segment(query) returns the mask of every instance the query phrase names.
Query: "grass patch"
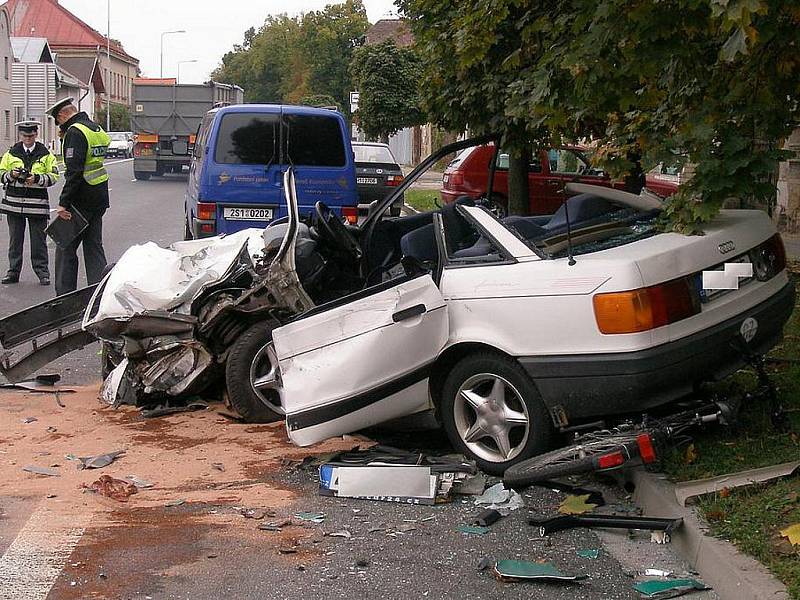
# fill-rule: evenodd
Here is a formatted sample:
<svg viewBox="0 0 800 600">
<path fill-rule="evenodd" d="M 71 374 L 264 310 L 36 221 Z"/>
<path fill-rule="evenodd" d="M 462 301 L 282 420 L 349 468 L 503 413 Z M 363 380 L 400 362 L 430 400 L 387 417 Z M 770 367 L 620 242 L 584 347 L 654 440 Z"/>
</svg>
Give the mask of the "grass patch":
<svg viewBox="0 0 800 600">
<path fill-rule="evenodd" d="M 672 480 L 680 481 L 713 476 L 796 460 L 800 457 L 800 319 L 800 309 L 796 298 L 795 309 L 785 328 L 783 342 L 769 353 L 768 369 L 777 387 L 780 400 L 789 412 L 791 431 L 787 433 L 776 432 L 771 425 L 767 403 L 761 400 L 742 407 L 738 427 L 730 429 L 711 428 L 694 436 L 695 457 L 687 458 L 686 451 L 675 451 L 663 464 Z M 800 521 L 800 478 L 796 477 L 705 496 L 698 501 L 700 509 L 710 525 L 712 534 L 729 540 L 742 551 L 754 557 L 770 569 L 788 587 L 791 598 L 800 600 L 800 546 L 793 547 L 778 531 Z M 716 392 L 723 393 L 755 388 L 756 377 L 752 371 L 745 369 L 713 387 Z M 800 288 L 799 265 L 794 264 L 792 278 Z"/>
<path fill-rule="evenodd" d="M 729 540 L 742 551 L 754 557 L 766 566 L 787 586 L 791 599 L 800 600 L 800 546 L 792 546 L 786 538 L 782 538 L 779 531 L 800 521 L 800 478 L 796 477 L 765 485 L 756 485 L 727 493 L 723 492 L 701 499 L 700 507 L 708 522 L 714 535 Z"/>
<path fill-rule="evenodd" d="M 420 212 L 426 212 L 440 208 L 441 204 L 441 198 L 438 190 L 416 190 L 412 189 L 405 192 L 405 203 Z"/>
</svg>

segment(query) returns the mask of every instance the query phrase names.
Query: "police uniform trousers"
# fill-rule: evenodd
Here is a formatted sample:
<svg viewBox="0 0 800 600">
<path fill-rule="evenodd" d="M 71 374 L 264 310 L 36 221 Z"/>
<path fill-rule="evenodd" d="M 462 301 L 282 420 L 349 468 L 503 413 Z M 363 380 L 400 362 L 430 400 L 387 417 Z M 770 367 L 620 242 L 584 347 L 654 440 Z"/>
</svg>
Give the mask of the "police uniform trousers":
<svg viewBox="0 0 800 600">
<path fill-rule="evenodd" d="M 47 225 L 47 216 L 26 216 L 6 212 L 5 214 L 8 223 L 9 237 L 8 262 L 9 262 L 8 275 L 18 277 L 22 269 L 26 221 L 28 225 L 30 241 L 30 255 L 32 267 L 35 273 L 40 279 L 49 278 L 48 257 L 45 229 Z"/>
<path fill-rule="evenodd" d="M 65 247 L 56 246 L 55 263 L 55 287 L 56 295 L 61 295 L 77 289 L 77 283 L 79 262 L 77 254 L 78 246 L 82 246 L 88 286 L 101 281 L 107 263 L 102 243 L 102 219 L 105 209 L 100 212 L 88 212 L 83 213 L 87 220 L 88 226 L 72 243 Z"/>
</svg>

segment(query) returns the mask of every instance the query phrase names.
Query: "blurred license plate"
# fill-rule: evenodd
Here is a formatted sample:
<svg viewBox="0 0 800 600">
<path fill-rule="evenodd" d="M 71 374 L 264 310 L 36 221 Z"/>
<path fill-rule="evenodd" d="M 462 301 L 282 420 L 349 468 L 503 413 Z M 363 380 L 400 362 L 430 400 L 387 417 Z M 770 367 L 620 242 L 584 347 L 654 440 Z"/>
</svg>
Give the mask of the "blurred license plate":
<svg viewBox="0 0 800 600">
<path fill-rule="evenodd" d="M 224 219 L 229 220 L 262 221 L 267 221 L 272 220 L 273 212 L 271 208 L 251 208 L 229 207 L 225 207 L 223 213 Z"/>
<path fill-rule="evenodd" d="M 372 184 L 374 185 L 378 183 L 378 179 L 376 178 L 362 177 L 358 177 L 357 180 L 357 184 Z"/>
</svg>

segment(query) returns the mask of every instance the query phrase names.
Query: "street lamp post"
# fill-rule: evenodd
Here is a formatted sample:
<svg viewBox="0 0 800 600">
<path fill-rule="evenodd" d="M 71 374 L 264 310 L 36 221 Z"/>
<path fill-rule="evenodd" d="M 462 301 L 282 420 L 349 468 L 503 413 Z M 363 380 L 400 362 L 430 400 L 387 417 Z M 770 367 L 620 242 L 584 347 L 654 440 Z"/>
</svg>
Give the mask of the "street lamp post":
<svg viewBox="0 0 800 600">
<path fill-rule="evenodd" d="M 186 30 L 172 30 L 161 33 L 160 56 L 160 77 L 163 78 L 163 50 L 164 36 L 169 34 L 182 33 L 186 33 Z"/>
<path fill-rule="evenodd" d="M 177 72 L 176 83 L 180 83 L 180 67 L 182 64 L 191 63 L 195 63 L 199 61 L 195 59 L 191 60 L 179 61 L 177 64 Z"/>
<path fill-rule="evenodd" d="M 106 84 L 107 87 L 106 92 L 106 97 L 107 101 L 106 106 L 107 111 L 106 120 L 106 131 L 110 131 L 111 110 L 110 107 L 110 90 L 112 74 L 112 67 L 110 59 L 110 0 L 107 0 L 107 54 L 108 76 Z"/>
</svg>

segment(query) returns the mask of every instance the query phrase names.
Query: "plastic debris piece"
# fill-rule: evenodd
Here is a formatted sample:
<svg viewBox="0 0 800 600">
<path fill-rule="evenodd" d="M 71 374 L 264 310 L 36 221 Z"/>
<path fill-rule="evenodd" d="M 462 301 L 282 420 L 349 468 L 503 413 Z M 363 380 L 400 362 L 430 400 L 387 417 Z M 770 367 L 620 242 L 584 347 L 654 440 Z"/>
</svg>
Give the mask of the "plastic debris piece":
<svg viewBox="0 0 800 600">
<path fill-rule="evenodd" d="M 456 531 L 464 534 L 477 535 L 486 535 L 491 530 L 487 527 L 483 526 L 474 526 L 463 525 L 456 527 Z"/>
<path fill-rule="evenodd" d="M 37 421 L 39 420 L 35 417 L 28 417 L 22 420 L 22 423 L 27 424 L 29 424 Z"/>
<path fill-rule="evenodd" d="M 55 469 L 46 467 L 42 467 L 34 465 L 29 465 L 22 468 L 22 470 L 28 472 L 40 475 L 59 477 L 60 473 Z"/>
<path fill-rule="evenodd" d="M 95 456 L 83 457 L 77 457 L 71 454 L 65 456 L 65 458 L 79 462 L 78 467 L 79 470 L 90 468 L 102 468 L 110 464 L 119 456 L 125 453 L 125 450 L 120 450 Z"/>
<path fill-rule="evenodd" d="M 735 488 L 791 475 L 800 471 L 800 460 L 776 465 L 731 473 L 709 478 L 689 481 L 676 484 L 675 489 L 675 495 L 681 506 L 685 506 L 688 500 L 693 497 L 726 489 L 730 490 Z"/>
<path fill-rule="evenodd" d="M 672 575 L 672 571 L 665 570 L 653 568 L 649 568 L 645 570 L 645 576 L 658 577 L 668 577 Z"/>
<path fill-rule="evenodd" d="M 213 468 L 219 471 L 224 472 L 225 468 L 223 464 L 221 463 L 216 462 L 211 464 L 212 468 Z"/>
<path fill-rule="evenodd" d="M 131 483 L 140 489 L 152 488 L 154 485 L 153 483 L 139 478 L 133 475 L 128 475 L 122 479 Z"/>
<path fill-rule="evenodd" d="M 481 495 L 485 489 L 486 481 L 486 476 L 482 473 L 478 473 L 474 475 L 467 476 L 462 480 L 454 482 L 451 490 L 453 494 L 464 495 Z"/>
<path fill-rule="evenodd" d="M 796 523 L 780 531 L 781 536 L 788 538 L 789 542 L 793 545 L 800 545 L 800 523 Z"/>
<path fill-rule="evenodd" d="M 540 563 L 521 560 L 500 560 L 494 566 L 493 571 L 496 577 L 501 580 L 536 580 L 569 581 L 576 581 L 587 578 L 585 575 L 571 575 L 565 574 L 560 571 L 551 563 L 544 562 Z"/>
<path fill-rule="evenodd" d="M 165 504 L 165 507 L 174 507 L 182 505 L 187 501 L 184 499 L 177 499 L 169 502 Z"/>
<path fill-rule="evenodd" d="M 342 531 L 337 531 L 325 534 L 329 537 L 339 537 L 347 539 L 351 539 L 352 535 L 349 531 L 345 530 L 340 530 Z"/>
<path fill-rule="evenodd" d="M 486 509 L 477 516 L 473 522 L 473 525 L 477 525 L 483 527 L 490 525 L 496 522 L 504 516 L 496 509 Z"/>
<path fill-rule="evenodd" d="M 476 505 L 486 506 L 488 508 L 498 510 L 503 516 L 507 516 L 510 512 L 524 506 L 524 501 L 520 495 L 515 490 L 505 489 L 504 484 L 501 482 L 485 490 L 483 494 L 474 500 Z"/>
<path fill-rule="evenodd" d="M 633 585 L 634 589 L 646 598 L 672 598 L 692 591 L 709 589 L 705 584 L 695 579 L 674 579 L 672 580 L 652 580 L 639 582 Z"/>
<path fill-rule="evenodd" d="M 112 478 L 108 475 L 102 475 L 99 479 L 95 481 L 89 486 L 83 485 L 85 489 L 92 491 L 109 498 L 122 502 L 127 502 L 130 496 L 138 491 L 135 485 L 124 480 Z"/>
<path fill-rule="evenodd" d="M 417 529 L 415 525 L 411 523 L 405 523 L 396 528 L 396 531 L 401 533 L 405 533 L 413 531 Z"/>
<path fill-rule="evenodd" d="M 311 522 L 317 524 L 323 523 L 326 517 L 325 513 L 305 512 L 299 512 L 295 513 L 294 517 L 300 520 L 305 521 Z"/>
<path fill-rule="evenodd" d="M 581 495 L 580 496 L 570 495 L 563 500 L 558 509 L 559 513 L 564 514 L 577 515 L 592 511 L 597 505 L 588 502 L 589 498 L 589 494 Z"/>
<path fill-rule="evenodd" d="M 599 557 L 600 549 L 582 549 L 576 551 L 577 556 L 587 559 L 596 559 Z"/>
</svg>

